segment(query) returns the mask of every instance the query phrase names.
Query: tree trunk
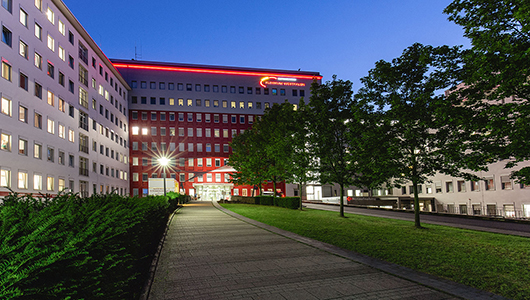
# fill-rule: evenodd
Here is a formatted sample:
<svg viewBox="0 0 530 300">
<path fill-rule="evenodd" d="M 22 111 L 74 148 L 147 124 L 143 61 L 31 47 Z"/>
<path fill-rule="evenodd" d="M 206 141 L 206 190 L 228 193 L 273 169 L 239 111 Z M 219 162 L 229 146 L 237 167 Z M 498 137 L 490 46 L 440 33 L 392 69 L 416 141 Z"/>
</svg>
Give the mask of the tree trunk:
<svg viewBox="0 0 530 300">
<path fill-rule="evenodd" d="M 302 190 L 303 184 L 301 183 L 298 184 L 299 194 L 300 200 L 299 205 L 300 205 L 299 209 L 302 210 L 303 210 L 302 207 Z"/>
<path fill-rule="evenodd" d="M 277 178 L 273 177 L 273 197 L 276 197 L 277 194 L 276 189 L 276 179 Z"/>
<path fill-rule="evenodd" d="M 340 217 L 344 217 L 344 205 L 343 201 L 344 193 L 344 184 L 340 184 Z"/>
<path fill-rule="evenodd" d="M 412 172 L 413 172 L 412 181 L 413 185 L 414 203 L 415 226 L 417 228 L 423 228 L 421 227 L 420 218 L 420 210 L 418 192 L 418 180 L 417 171 L 414 164 Z"/>
</svg>

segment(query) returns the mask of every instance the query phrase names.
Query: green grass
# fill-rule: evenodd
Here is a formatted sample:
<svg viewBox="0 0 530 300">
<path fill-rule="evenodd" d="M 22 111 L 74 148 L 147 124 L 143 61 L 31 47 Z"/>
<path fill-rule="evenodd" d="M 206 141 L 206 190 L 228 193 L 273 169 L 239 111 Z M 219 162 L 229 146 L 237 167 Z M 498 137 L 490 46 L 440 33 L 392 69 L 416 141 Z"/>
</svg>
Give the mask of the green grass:
<svg viewBox="0 0 530 300">
<path fill-rule="evenodd" d="M 239 204 L 222 204 L 225 208 L 244 216 L 291 232 L 360 253 L 448 279 L 512 299 L 530 299 L 530 238 L 482 232 L 428 224 L 422 224 L 427 229 L 415 229 L 413 222 L 349 214 L 344 218 L 340 218 L 337 212 L 331 212 L 307 209 L 303 211 L 274 207 Z"/>
</svg>

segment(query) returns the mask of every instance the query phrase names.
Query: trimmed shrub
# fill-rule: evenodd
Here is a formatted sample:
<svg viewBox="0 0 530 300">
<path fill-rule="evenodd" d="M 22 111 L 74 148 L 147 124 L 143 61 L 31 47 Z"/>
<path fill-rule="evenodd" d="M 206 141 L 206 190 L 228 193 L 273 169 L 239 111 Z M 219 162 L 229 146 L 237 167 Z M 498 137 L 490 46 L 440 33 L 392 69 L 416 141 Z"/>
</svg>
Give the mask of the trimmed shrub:
<svg viewBox="0 0 530 300">
<path fill-rule="evenodd" d="M 234 202 L 249 204 L 259 204 L 259 197 L 255 197 L 239 196 L 232 196 L 231 199 Z"/>
<path fill-rule="evenodd" d="M 300 206 L 300 198 L 298 197 L 276 197 L 278 198 L 274 198 L 274 205 L 280 207 L 295 209 L 298 209 Z"/>
<path fill-rule="evenodd" d="M 262 205 L 274 206 L 274 197 L 270 196 L 259 196 L 259 204 Z"/>
<path fill-rule="evenodd" d="M 163 197 L 127 198 L 113 194 L 107 195 L 96 195 L 89 198 L 81 198 L 75 194 L 60 195 L 54 198 L 36 199 L 30 196 L 19 197 L 16 193 L 6 197 L 0 207 L 0 299 L 136 299 L 141 292 L 150 263 L 168 219 L 169 207 L 167 199 Z"/>
</svg>

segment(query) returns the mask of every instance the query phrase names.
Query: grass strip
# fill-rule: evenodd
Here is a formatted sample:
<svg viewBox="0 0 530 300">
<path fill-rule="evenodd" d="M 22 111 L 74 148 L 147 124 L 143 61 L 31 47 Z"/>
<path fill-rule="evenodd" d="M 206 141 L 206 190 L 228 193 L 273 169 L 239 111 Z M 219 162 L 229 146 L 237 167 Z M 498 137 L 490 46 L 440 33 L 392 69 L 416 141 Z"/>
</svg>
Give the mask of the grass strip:
<svg viewBox="0 0 530 300">
<path fill-rule="evenodd" d="M 307 237 L 363 254 L 444 278 L 513 299 L 530 299 L 530 238 L 454 228 L 446 226 L 423 224 L 426 229 L 415 229 L 413 222 L 351 214 L 345 214 L 347 218 L 342 218 L 335 212 L 306 209 L 302 211 L 276 207 L 242 204 L 221 204 L 226 208 L 243 216 Z"/>
</svg>

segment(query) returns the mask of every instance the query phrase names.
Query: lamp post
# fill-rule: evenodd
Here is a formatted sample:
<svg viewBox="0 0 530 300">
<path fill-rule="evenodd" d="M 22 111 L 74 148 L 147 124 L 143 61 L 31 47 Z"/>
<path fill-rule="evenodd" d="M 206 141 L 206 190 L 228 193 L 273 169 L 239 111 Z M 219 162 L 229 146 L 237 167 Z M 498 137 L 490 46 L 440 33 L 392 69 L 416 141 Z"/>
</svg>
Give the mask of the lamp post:
<svg viewBox="0 0 530 300">
<path fill-rule="evenodd" d="M 162 157 L 158 159 L 159 164 L 162 166 L 162 169 L 164 173 L 163 180 L 164 196 L 166 196 L 166 166 L 168 165 L 169 161 L 170 160 L 166 157 Z"/>
</svg>

